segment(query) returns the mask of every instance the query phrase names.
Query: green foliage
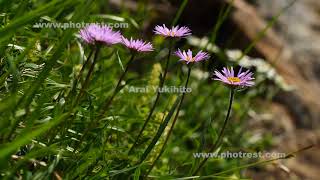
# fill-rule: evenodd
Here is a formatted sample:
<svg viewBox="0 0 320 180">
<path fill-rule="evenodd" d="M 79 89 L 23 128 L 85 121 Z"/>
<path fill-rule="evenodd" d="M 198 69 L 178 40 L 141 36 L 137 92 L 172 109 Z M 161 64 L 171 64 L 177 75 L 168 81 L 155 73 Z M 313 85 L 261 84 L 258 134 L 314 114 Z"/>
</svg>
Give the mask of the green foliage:
<svg viewBox="0 0 320 180">
<path fill-rule="evenodd" d="M 66 179 L 129 179 L 141 179 L 159 153 L 173 113 L 175 112 L 180 95 L 164 93 L 149 124 L 133 154 L 128 155 L 128 151 L 137 136 L 154 100 L 153 87 L 158 86 L 161 70 L 167 49 L 165 40 L 154 37 L 150 41 L 155 42 L 156 50 L 149 54 L 138 56 L 126 79 L 126 87 L 121 90 L 104 116 L 100 118 L 100 108 L 105 100 L 111 95 L 118 79 L 130 57 L 130 53 L 120 45 L 113 47 L 103 47 L 88 88 L 84 90 L 84 95 L 77 104 L 72 105 L 81 89 L 79 84 L 71 91 L 91 47 L 82 44 L 76 36 L 77 29 L 33 28 L 33 24 L 39 22 L 128 22 L 130 29 L 121 29 L 126 36 L 139 37 L 144 23 L 148 17 L 143 1 L 139 3 L 138 12 L 134 13 L 122 8 L 119 13 L 115 12 L 102 1 L 60 0 L 22 0 L 0 1 L 1 14 L 0 19 L 0 131 L 0 177 L 6 179 L 48 179 L 60 176 Z M 228 104 L 228 89 L 220 84 L 209 80 L 212 61 L 194 67 L 190 80 L 191 93 L 187 94 L 176 126 L 164 153 L 156 164 L 150 176 L 162 178 L 183 177 L 198 163 L 198 159 L 193 158 L 192 152 L 205 152 L 216 137 L 225 115 Z M 230 124 L 227 130 L 221 150 L 230 147 L 244 147 L 254 149 L 258 145 L 245 143 L 251 135 L 242 129 L 244 121 L 248 120 L 247 112 L 252 108 L 251 104 L 257 96 L 263 93 L 253 89 L 237 92 Z M 238 177 L 240 168 L 231 169 L 238 163 L 246 163 L 247 159 L 210 159 L 201 173 L 205 175 L 230 170 L 225 178 L 233 176 Z M 166 86 L 183 86 L 186 76 L 186 67 L 176 62 L 177 58 L 172 58 Z M 237 64 L 214 53 L 213 64 L 217 67 L 227 64 Z M 214 42 L 217 34 L 230 9 L 227 7 L 221 14 L 221 19 L 211 35 Z M 189 1 L 184 0 L 172 24 L 176 24 Z M 129 87 L 150 87 L 147 93 L 131 93 Z M 80 77 L 80 85 L 89 70 L 85 68 L 84 75 Z M 188 48 L 188 43 L 182 46 Z M 106 12 L 111 14 L 101 14 Z"/>
</svg>

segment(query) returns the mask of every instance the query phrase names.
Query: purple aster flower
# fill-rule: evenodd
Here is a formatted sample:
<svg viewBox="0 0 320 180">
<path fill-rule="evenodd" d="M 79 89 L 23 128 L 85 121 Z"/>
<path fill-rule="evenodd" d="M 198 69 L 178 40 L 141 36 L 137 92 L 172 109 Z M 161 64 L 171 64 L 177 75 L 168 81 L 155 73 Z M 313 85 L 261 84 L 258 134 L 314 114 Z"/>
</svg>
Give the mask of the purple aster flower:
<svg viewBox="0 0 320 180">
<path fill-rule="evenodd" d="M 131 50 L 139 52 L 148 52 L 153 51 L 153 47 L 151 43 L 150 42 L 146 42 L 142 40 L 134 40 L 133 41 L 132 36 L 130 40 L 124 37 L 122 37 L 122 44 L 123 44 L 128 48 Z"/>
<path fill-rule="evenodd" d="M 191 35 L 191 31 L 188 27 L 184 26 L 181 27 L 177 26 L 174 27 L 174 25 L 171 29 L 167 28 L 164 24 L 161 26 L 157 25 L 154 30 L 154 33 L 160 35 L 167 37 L 179 37 L 177 38 L 185 37 Z"/>
<path fill-rule="evenodd" d="M 119 31 L 115 32 L 109 27 L 107 26 L 102 26 L 94 24 L 92 24 L 88 26 L 82 29 L 81 29 L 79 33 L 81 38 L 87 43 L 89 44 L 102 43 L 107 45 L 111 45 L 116 44 L 121 42 L 121 38 L 122 36 L 120 32 Z"/>
<path fill-rule="evenodd" d="M 179 48 L 175 53 L 175 55 L 179 57 L 180 59 L 180 61 L 186 61 L 187 65 L 188 64 L 191 62 L 198 62 L 200 61 L 209 59 L 210 57 L 207 53 L 200 51 L 193 57 L 192 52 L 189 48 L 187 52 L 185 51 L 181 51 Z"/>
<path fill-rule="evenodd" d="M 232 87 L 249 87 L 254 85 L 254 82 L 251 80 L 255 79 L 251 76 L 253 76 L 253 73 L 248 70 L 244 72 L 242 72 L 242 66 L 240 69 L 237 75 L 235 77 L 235 73 L 232 66 L 230 70 L 227 68 L 223 68 L 222 73 L 218 72 L 220 71 L 215 71 L 214 74 L 217 78 L 214 78 L 214 80 L 217 80 L 222 82 Z"/>
</svg>

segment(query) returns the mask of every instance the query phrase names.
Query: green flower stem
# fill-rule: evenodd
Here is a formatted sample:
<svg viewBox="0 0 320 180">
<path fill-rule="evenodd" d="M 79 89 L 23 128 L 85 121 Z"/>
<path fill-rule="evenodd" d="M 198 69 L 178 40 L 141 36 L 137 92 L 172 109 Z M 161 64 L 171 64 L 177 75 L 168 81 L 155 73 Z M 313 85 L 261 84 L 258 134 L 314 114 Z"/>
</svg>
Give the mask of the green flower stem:
<svg viewBox="0 0 320 180">
<path fill-rule="evenodd" d="M 178 96 L 175 101 L 173 105 L 171 107 L 168 113 L 165 118 L 160 125 L 155 136 L 154 136 L 152 140 L 145 151 L 144 152 L 140 158 L 139 164 L 143 163 L 143 161 L 144 161 L 155 146 L 159 140 L 164 131 L 172 117 L 180 102 L 181 98 L 181 96 Z"/>
<path fill-rule="evenodd" d="M 113 93 L 110 98 L 105 101 L 103 107 L 102 105 L 102 109 L 100 115 L 103 116 L 108 109 L 112 102 L 115 97 L 120 90 L 121 89 L 120 86 L 122 81 L 127 73 L 129 68 L 133 61 L 135 56 L 135 53 L 132 53 L 131 57 L 127 64 L 126 63 L 126 67 L 125 69 L 121 75 L 115 88 L 113 92 Z"/>
<path fill-rule="evenodd" d="M 214 152 L 219 145 L 221 140 L 222 140 L 226 127 L 228 121 L 231 113 L 234 96 L 235 90 L 234 88 L 231 88 L 229 103 L 229 105 L 226 118 L 225 119 L 224 123 L 220 132 L 217 139 L 214 144 L 210 149 L 209 152 Z M 196 170 L 194 171 L 192 175 L 196 175 L 205 164 L 207 162 L 208 158 L 205 158 L 200 164 Z"/>
<path fill-rule="evenodd" d="M 151 172 L 154 166 L 157 161 L 161 156 L 165 149 L 167 143 L 169 139 L 171 134 L 172 134 L 173 129 L 179 116 L 180 110 L 182 106 L 184 99 L 186 93 L 184 92 L 183 91 L 182 95 L 177 111 L 171 126 L 164 142 L 162 146 L 161 150 L 159 154 L 152 164 L 147 173 L 146 176 Z M 184 89 L 187 89 L 189 80 L 190 78 L 191 70 L 191 66 L 188 66 L 188 72 L 187 79 L 185 84 Z"/>
<path fill-rule="evenodd" d="M 74 85 L 74 89 L 77 85 L 77 84 L 81 79 L 81 77 L 85 69 L 89 63 L 90 61 L 90 59 L 93 54 L 95 50 L 96 49 L 92 49 L 89 54 L 86 61 L 84 63 L 79 73 Z"/>
<path fill-rule="evenodd" d="M 96 49 L 94 55 L 94 59 L 90 67 L 85 80 L 81 87 L 81 89 L 78 95 L 74 104 L 72 105 L 74 105 L 78 104 L 84 93 L 84 92 L 89 84 L 94 68 L 95 64 L 97 63 L 98 57 L 101 47 L 98 45 L 97 44 Z"/>
<path fill-rule="evenodd" d="M 81 68 L 80 72 L 79 73 L 72 86 L 72 88 L 67 96 L 66 100 L 67 99 L 68 100 L 72 94 L 74 92 L 75 92 L 77 86 L 82 76 L 84 71 L 88 65 L 93 54 L 95 50 L 95 48 L 92 48 L 86 60 Z"/>
<path fill-rule="evenodd" d="M 131 154 L 134 148 L 137 144 L 139 140 L 142 135 L 142 134 L 151 118 L 156 107 L 160 98 L 161 92 L 158 90 L 156 98 L 152 107 L 149 113 L 147 118 L 144 123 L 143 126 L 129 151 L 128 154 Z M 165 67 L 164 73 L 162 77 L 159 85 L 159 89 L 162 89 L 164 85 L 165 80 L 167 75 L 170 59 L 172 50 L 172 43 L 170 42 L 169 50 Z"/>
<path fill-rule="evenodd" d="M 106 102 L 103 109 L 107 109 L 110 105 L 112 101 L 116 95 L 119 90 L 118 90 L 120 86 L 121 82 L 124 78 L 126 74 L 128 71 L 130 65 L 134 59 L 134 55 L 136 54 L 132 54 L 132 55 L 129 61 L 126 65 L 125 71 L 124 71 L 121 75 L 114 91 L 111 97 Z M 93 121 L 88 127 L 85 131 L 78 144 L 75 148 L 76 149 L 78 149 L 81 144 L 84 140 L 84 139 L 91 130 L 96 126 L 97 122 L 95 121 Z M 103 116 L 105 111 L 102 111 L 100 114 L 100 116 Z M 107 126 L 106 124 L 105 127 Z"/>
</svg>

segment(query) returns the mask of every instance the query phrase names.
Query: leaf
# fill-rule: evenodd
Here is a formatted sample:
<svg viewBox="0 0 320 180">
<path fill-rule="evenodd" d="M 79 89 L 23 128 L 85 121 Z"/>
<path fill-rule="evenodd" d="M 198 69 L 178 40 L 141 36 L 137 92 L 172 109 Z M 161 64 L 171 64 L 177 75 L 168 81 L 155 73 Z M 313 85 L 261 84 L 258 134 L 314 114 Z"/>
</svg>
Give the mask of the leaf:
<svg viewBox="0 0 320 180">
<path fill-rule="evenodd" d="M 174 19 L 172 23 L 173 26 L 176 25 L 181 16 L 181 15 L 183 12 L 185 8 L 188 3 L 188 0 L 184 0 L 181 4 L 178 10 Z"/>
<path fill-rule="evenodd" d="M 139 29 L 139 24 L 132 18 L 128 18 L 129 22 L 137 29 Z"/>
<path fill-rule="evenodd" d="M 69 0 L 59 4 L 60 0 L 55 0 L 43 6 L 39 7 L 39 8 L 21 16 L 17 19 L 10 22 L 9 24 L 2 28 L 0 30 L 1 37 L 0 38 L 0 42 L 2 42 L 8 39 L 13 34 L 23 26 L 28 24 L 46 14 L 51 13 L 49 12 L 54 12 L 58 10 L 69 6 L 75 3 L 74 1 Z"/>
<path fill-rule="evenodd" d="M 119 55 L 119 53 L 120 52 L 116 51 L 118 61 L 123 72 L 124 70 L 125 72 L 124 67 L 122 61 Z"/>
<path fill-rule="evenodd" d="M 134 176 L 134 180 L 139 180 L 140 178 L 141 170 L 140 166 L 141 167 L 140 165 L 135 171 Z"/>
<path fill-rule="evenodd" d="M 72 35 L 73 31 L 72 29 L 68 29 L 64 34 L 60 42 L 57 47 L 57 48 L 51 57 L 48 61 L 36 80 L 32 84 L 28 91 L 24 97 L 26 97 L 25 103 L 25 107 L 28 107 L 32 101 L 37 91 L 48 76 L 50 72 L 61 56 L 64 51 L 64 49 L 73 36 Z M 92 1 L 87 1 L 87 3 L 83 3 L 80 7 L 78 7 L 76 11 L 77 13 L 74 17 L 73 21 L 77 22 L 83 18 L 88 13 L 87 9 L 89 5 L 90 5 Z"/>
<path fill-rule="evenodd" d="M 14 152 L 20 147 L 30 142 L 31 140 L 40 135 L 59 124 L 61 122 L 68 118 L 70 115 L 69 113 L 65 113 L 60 116 L 55 118 L 49 122 L 36 128 L 30 129 L 25 130 L 22 134 L 11 142 L 6 144 L 1 145 L 0 154 L 0 161 L 4 161 L 4 159 Z"/>
<path fill-rule="evenodd" d="M 122 17 L 109 14 L 98 14 L 100 15 L 96 15 L 96 17 L 101 18 L 110 19 L 115 21 L 124 22 L 125 20 L 126 19 Z"/>
</svg>

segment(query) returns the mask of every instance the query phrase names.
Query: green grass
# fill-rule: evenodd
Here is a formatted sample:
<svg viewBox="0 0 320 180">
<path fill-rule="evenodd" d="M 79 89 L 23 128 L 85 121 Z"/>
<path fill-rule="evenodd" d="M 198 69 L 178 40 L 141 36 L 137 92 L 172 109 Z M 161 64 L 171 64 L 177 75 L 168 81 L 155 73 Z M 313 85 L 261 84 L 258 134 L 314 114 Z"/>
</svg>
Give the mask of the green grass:
<svg viewBox="0 0 320 180">
<path fill-rule="evenodd" d="M 166 146 L 162 149 L 166 134 L 171 125 L 180 97 L 179 93 L 166 93 L 161 95 L 160 102 L 132 154 L 127 155 L 149 112 L 155 97 L 155 92 L 137 93 L 129 92 L 128 88 L 135 87 L 158 86 L 163 69 L 168 45 L 166 40 L 141 34 L 144 23 L 148 21 L 148 12 L 144 1 L 139 1 L 138 12 L 132 12 L 124 8 L 117 12 L 108 6 L 105 1 L 57 0 L 53 1 L 41 0 L 15 0 L 11 1 L 0 1 L 1 14 L 0 19 L 0 152 L 0 179 L 48 179 L 60 176 L 64 179 L 142 179 L 159 153 L 163 153 L 149 174 L 149 178 L 180 178 L 188 179 L 187 174 L 199 164 L 199 160 L 192 157 L 193 152 L 206 152 L 217 137 L 228 107 L 228 88 L 205 77 L 199 77 L 207 72 L 212 73 L 212 67 L 217 68 L 227 65 L 237 66 L 236 62 L 229 61 L 224 52 L 212 53 L 213 58 L 209 61 L 194 66 L 189 85 L 193 92 L 186 94 L 177 123 Z M 137 56 L 125 79 L 126 84 L 117 95 L 105 114 L 101 117 L 100 108 L 106 99 L 111 96 L 119 77 L 130 57 L 130 53 L 122 46 L 102 47 L 88 87 L 84 89 L 82 97 L 77 101 L 76 99 L 81 90 L 81 84 L 89 71 L 86 67 L 77 87 L 71 91 L 81 67 L 90 51 L 90 47 L 76 37 L 78 29 L 38 29 L 31 26 L 39 21 L 46 22 L 128 22 L 130 28 L 121 30 L 125 36 L 144 37 L 155 44 L 155 52 Z M 261 80 L 256 87 L 237 92 L 229 125 L 226 131 L 220 151 L 230 148 L 241 149 L 262 150 L 268 146 L 267 140 L 262 139 L 254 145 L 247 142 L 252 134 L 244 129 L 244 125 L 248 119 L 247 111 L 254 109 L 252 105 L 257 98 L 264 98 L 267 90 L 265 75 L 257 73 L 256 77 Z M 210 159 L 198 175 L 226 179 L 235 176 L 240 180 L 242 168 L 234 168 L 239 164 L 246 164 L 251 159 Z M 168 76 L 165 82 L 166 86 L 183 86 L 187 75 L 186 66 L 182 63 L 177 63 L 177 57 L 171 57 Z M 208 32 L 210 43 L 214 43 L 219 35 L 219 30 L 231 11 L 230 4 L 221 10 L 218 22 Z M 171 24 L 178 24 L 180 18 L 188 4 L 188 0 L 183 0 Z M 259 36 L 243 53 L 248 54 L 253 46 L 276 21 L 278 16 L 273 19 Z M 190 48 L 201 50 L 181 41 L 179 47 L 185 49 Z M 221 171 L 224 176 L 219 176 Z"/>
</svg>

